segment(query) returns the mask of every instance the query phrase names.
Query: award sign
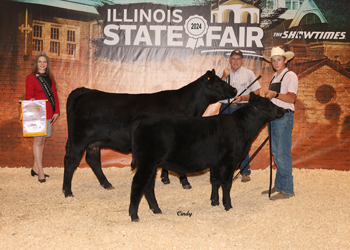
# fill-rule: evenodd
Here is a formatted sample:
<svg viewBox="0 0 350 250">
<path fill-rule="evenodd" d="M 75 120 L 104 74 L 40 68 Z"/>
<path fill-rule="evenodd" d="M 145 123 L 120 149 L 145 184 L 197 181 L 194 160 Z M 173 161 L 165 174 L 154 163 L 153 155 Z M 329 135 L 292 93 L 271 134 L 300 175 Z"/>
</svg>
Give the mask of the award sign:
<svg viewBox="0 0 350 250">
<path fill-rule="evenodd" d="M 23 120 L 22 118 L 23 126 L 23 137 L 27 137 L 46 136 L 46 104 L 46 100 L 37 100 L 29 101 L 31 100 L 21 101 L 22 110 L 22 114 Z"/>
</svg>

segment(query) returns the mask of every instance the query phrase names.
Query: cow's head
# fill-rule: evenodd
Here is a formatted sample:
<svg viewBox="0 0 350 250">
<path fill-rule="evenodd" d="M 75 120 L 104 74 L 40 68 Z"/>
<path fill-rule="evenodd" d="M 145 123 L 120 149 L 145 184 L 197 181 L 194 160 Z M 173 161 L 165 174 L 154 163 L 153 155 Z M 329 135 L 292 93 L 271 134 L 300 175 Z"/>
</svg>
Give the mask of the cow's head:
<svg viewBox="0 0 350 250">
<path fill-rule="evenodd" d="M 231 86 L 224 81 L 219 78 L 215 73 L 215 72 L 214 68 L 212 71 L 207 71 L 206 74 L 201 77 L 201 80 L 203 80 L 206 87 L 206 89 L 205 93 L 207 97 L 209 97 L 210 102 L 213 103 L 223 99 L 234 98 L 237 94 L 237 89 Z"/>
<path fill-rule="evenodd" d="M 262 97 L 258 95 L 256 95 L 252 92 L 251 91 L 250 96 L 249 103 L 251 104 L 263 113 L 268 119 L 268 121 L 273 121 L 271 120 L 277 119 L 283 117 L 283 116 L 285 112 L 283 108 L 279 107 L 271 102 L 268 98 Z"/>
</svg>

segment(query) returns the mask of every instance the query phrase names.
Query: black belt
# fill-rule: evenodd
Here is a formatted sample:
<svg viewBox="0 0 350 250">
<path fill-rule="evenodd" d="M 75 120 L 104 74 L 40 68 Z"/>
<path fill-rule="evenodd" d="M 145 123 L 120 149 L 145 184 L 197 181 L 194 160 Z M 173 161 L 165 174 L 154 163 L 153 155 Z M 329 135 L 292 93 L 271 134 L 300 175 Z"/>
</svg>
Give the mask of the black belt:
<svg viewBox="0 0 350 250">
<path fill-rule="evenodd" d="M 293 112 L 291 109 L 284 109 L 286 113 L 290 113 Z"/>
<path fill-rule="evenodd" d="M 236 103 L 237 106 L 244 106 L 244 103 Z M 229 105 L 229 103 L 221 103 L 224 105 Z M 246 104 L 246 103 L 245 102 L 245 104 Z"/>
</svg>

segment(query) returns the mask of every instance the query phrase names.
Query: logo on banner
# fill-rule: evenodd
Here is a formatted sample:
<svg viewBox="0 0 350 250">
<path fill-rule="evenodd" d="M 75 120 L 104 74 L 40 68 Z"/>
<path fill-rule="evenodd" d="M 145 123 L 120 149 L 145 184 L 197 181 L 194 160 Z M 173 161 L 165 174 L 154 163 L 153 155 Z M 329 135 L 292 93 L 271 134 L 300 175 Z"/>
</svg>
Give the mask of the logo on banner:
<svg viewBox="0 0 350 250">
<path fill-rule="evenodd" d="M 202 16 L 194 15 L 195 16 L 190 16 L 186 21 L 184 27 L 186 33 L 189 37 L 186 47 L 189 47 L 193 49 L 196 47 L 202 46 L 206 45 L 204 43 L 203 36 L 207 33 L 208 27 L 207 20 L 205 20 Z"/>
</svg>

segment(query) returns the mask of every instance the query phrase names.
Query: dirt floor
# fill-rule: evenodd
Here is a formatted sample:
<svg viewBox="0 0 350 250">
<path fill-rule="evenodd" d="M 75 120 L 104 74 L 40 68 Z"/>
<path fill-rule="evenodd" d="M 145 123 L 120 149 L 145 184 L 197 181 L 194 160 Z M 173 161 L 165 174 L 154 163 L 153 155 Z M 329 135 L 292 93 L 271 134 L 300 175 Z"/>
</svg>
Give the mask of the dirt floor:
<svg viewBox="0 0 350 250">
<path fill-rule="evenodd" d="M 252 181 L 243 184 L 239 178 L 233 183 L 231 194 L 233 209 L 225 212 L 221 201 L 219 206 L 212 207 L 209 201 L 211 189 L 208 172 L 198 175 L 190 176 L 189 180 L 193 187 L 191 190 L 183 190 L 176 176 L 171 176 L 171 184 L 163 185 L 160 181 L 158 172 L 155 190 L 159 205 L 163 213 L 155 216 L 149 209 L 144 197 L 141 202 L 139 212 L 140 222 L 131 222 L 128 212 L 131 184 L 133 173 L 129 167 L 121 168 L 103 168 L 106 176 L 116 189 L 103 190 L 90 168 L 79 168 L 74 175 L 72 187 L 74 198 L 65 198 L 62 192 L 63 168 L 46 168 L 45 173 L 50 175 L 46 183 L 40 184 L 36 178 L 30 176 L 30 168 L 0 168 L 0 249 L 147 249 L 350 249 L 350 171 L 318 170 L 293 170 L 296 197 L 285 200 L 271 201 L 260 193 L 269 188 L 269 169 L 252 171 Z"/>
</svg>

